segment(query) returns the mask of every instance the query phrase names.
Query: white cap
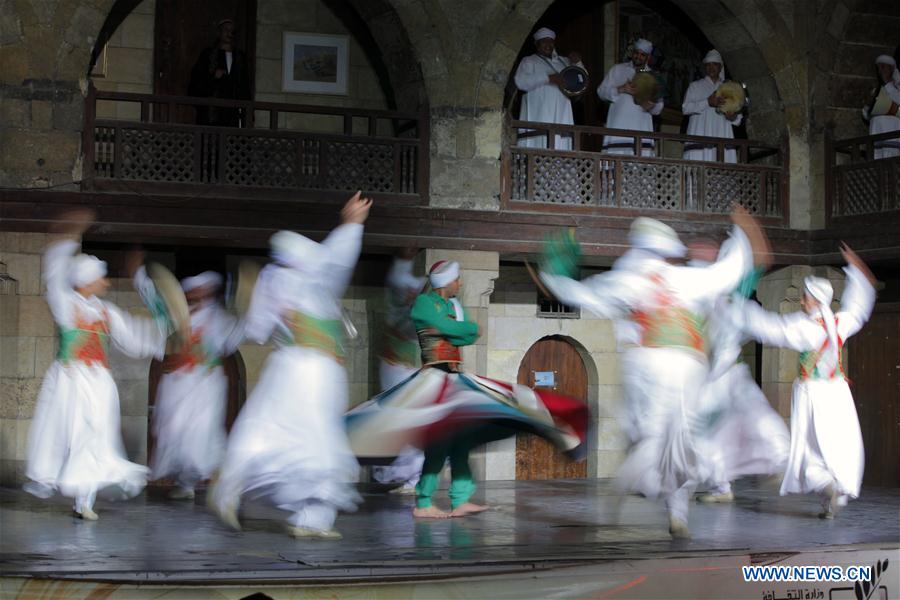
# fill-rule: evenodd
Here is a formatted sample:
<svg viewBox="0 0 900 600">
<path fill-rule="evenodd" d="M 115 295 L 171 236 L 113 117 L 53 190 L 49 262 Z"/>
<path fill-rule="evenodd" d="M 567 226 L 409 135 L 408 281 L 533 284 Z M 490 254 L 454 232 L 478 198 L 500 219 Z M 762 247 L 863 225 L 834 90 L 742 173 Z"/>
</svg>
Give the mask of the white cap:
<svg viewBox="0 0 900 600">
<path fill-rule="evenodd" d="M 74 287 L 82 287 L 100 279 L 106 276 L 107 272 L 107 263 L 92 255 L 84 254 L 78 254 L 71 259 L 71 268 L 69 276 L 69 283 Z"/>
<path fill-rule="evenodd" d="M 298 233 L 291 231 L 283 230 L 274 234 L 270 239 L 271 255 L 276 261 L 299 270 L 310 270 L 314 268 L 321 262 L 323 250 L 320 244 Z"/>
<path fill-rule="evenodd" d="M 896 61 L 893 57 L 889 55 L 884 54 L 878 56 L 875 61 L 875 65 L 882 64 L 887 64 L 896 67 Z"/>
<path fill-rule="evenodd" d="M 652 53 L 653 49 L 653 45 L 650 41 L 643 38 L 640 38 L 635 41 L 633 45 L 634 49 L 643 52 L 648 55 Z"/>
<path fill-rule="evenodd" d="M 703 64 L 712 63 L 716 63 L 723 64 L 723 60 L 721 54 L 716 50 L 712 48 L 705 56 L 703 60 Z"/>
<path fill-rule="evenodd" d="M 212 287 L 218 289 L 222 283 L 222 278 L 219 273 L 212 271 L 207 271 L 194 276 L 181 280 L 181 285 L 184 292 L 188 292 L 203 287 Z"/>
<path fill-rule="evenodd" d="M 552 30 L 546 27 L 541 27 L 533 34 L 533 38 L 535 41 L 539 41 L 543 39 L 556 39 L 556 33 Z"/>
<path fill-rule="evenodd" d="M 435 290 L 446 286 L 459 278 L 460 268 L 459 263 L 455 261 L 446 261 L 442 260 L 433 264 L 429 272 L 429 278 L 431 285 Z"/>
<path fill-rule="evenodd" d="M 686 248 L 679 238 L 676 232 L 669 226 L 657 220 L 645 217 L 639 217 L 632 223 L 629 234 L 629 241 L 633 247 L 649 251 L 664 257 L 681 257 L 685 255 Z"/>
</svg>

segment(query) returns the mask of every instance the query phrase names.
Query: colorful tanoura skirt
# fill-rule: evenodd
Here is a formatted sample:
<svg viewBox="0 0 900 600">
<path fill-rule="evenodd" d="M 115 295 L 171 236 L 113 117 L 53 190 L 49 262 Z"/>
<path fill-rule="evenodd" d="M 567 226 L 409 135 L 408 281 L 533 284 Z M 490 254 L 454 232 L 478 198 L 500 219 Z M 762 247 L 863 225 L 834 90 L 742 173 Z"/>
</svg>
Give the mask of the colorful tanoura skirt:
<svg viewBox="0 0 900 600">
<path fill-rule="evenodd" d="M 466 373 L 454 373 L 435 368 L 425 367 L 395 386 L 353 409 L 347 416 L 348 434 L 352 450 L 362 460 L 374 462 L 395 457 L 408 445 L 423 448 L 456 439 L 476 440 L 480 444 L 506 438 L 521 432 L 530 432 L 545 438 L 573 459 L 582 459 L 586 454 L 588 411 L 586 402 L 550 392 L 538 391 L 522 385 L 505 383 Z"/>
</svg>

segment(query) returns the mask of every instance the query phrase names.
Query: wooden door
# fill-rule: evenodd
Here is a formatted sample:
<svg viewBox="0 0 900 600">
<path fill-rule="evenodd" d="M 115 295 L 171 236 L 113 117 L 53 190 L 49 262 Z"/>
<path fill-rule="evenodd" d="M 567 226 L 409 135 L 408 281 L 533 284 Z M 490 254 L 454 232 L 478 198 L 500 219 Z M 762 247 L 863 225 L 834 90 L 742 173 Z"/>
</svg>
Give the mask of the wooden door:
<svg viewBox="0 0 900 600">
<path fill-rule="evenodd" d="M 862 431 L 865 451 L 865 464 L 864 485 L 895 487 L 900 485 L 900 410 L 897 405 L 900 400 L 900 303 L 882 303 L 877 305 L 871 318 L 861 331 L 848 340 L 848 373 Z"/>
<path fill-rule="evenodd" d="M 236 29 L 235 46 L 245 53 L 250 73 L 251 99 L 253 95 L 255 63 L 256 0 L 218 0 L 211 2 L 196 0 L 156 0 L 154 70 L 154 93 L 161 95 L 187 96 L 192 68 L 203 50 L 213 45 L 216 39 L 216 23 L 225 18 L 234 18 Z M 168 108 L 165 104 L 154 107 L 154 120 L 165 121 L 171 116 L 171 122 L 193 124 L 196 120 L 195 109 L 190 106 L 176 106 L 173 115 L 167 115 Z"/>
<path fill-rule="evenodd" d="M 528 350 L 519 367 L 517 382 L 536 389 L 534 380 L 548 377 L 552 373 L 553 385 L 546 388 L 558 393 L 580 399 L 587 402 L 587 373 L 586 368 L 576 348 L 564 338 L 557 336 L 552 336 L 538 341 Z M 548 442 L 534 435 L 528 434 L 519 434 L 516 441 L 516 480 L 538 480 L 564 478 L 585 478 L 587 473 L 586 461 L 572 462 Z"/>
</svg>

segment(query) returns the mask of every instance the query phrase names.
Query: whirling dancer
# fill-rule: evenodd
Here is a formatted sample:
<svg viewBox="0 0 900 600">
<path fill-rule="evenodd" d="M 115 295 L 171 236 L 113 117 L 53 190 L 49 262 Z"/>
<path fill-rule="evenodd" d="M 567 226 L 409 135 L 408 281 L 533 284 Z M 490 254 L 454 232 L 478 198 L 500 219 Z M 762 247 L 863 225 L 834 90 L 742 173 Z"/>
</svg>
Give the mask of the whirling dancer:
<svg viewBox="0 0 900 600">
<path fill-rule="evenodd" d="M 700 502 L 727 503 L 735 500 L 730 482 L 740 477 L 751 475 L 774 475 L 783 473 L 790 445 L 790 436 L 783 419 L 772 407 L 754 379 L 747 364 L 740 361 L 741 348 L 746 339 L 742 332 L 732 324 L 726 313 L 727 307 L 717 302 L 708 315 L 705 336 L 709 343 L 709 378 L 703 387 L 700 416 L 705 424 L 703 457 L 709 464 L 709 491 L 697 497 Z M 689 246 L 690 266 L 706 266 L 715 260 L 717 249 L 715 245 L 693 244 Z M 746 299 L 752 294 L 763 272 L 763 267 L 757 267 L 743 279 L 732 295 Z"/>
<path fill-rule="evenodd" d="M 395 259 L 387 275 L 386 302 L 387 306 L 386 327 L 380 358 L 380 382 L 382 391 L 388 390 L 412 376 L 418 369 L 419 348 L 417 332 L 411 317 L 412 304 L 425 285 L 425 278 L 413 276 L 413 259 L 418 250 L 408 249 Z M 377 466 L 373 468 L 373 478 L 382 483 L 401 483 L 390 493 L 405 494 L 414 494 L 424 460 L 423 451 L 411 446 L 402 452 L 390 466 Z"/>
<path fill-rule="evenodd" d="M 190 499 L 194 497 L 197 483 L 210 477 L 219 466 L 224 453 L 226 440 L 225 417 L 228 381 L 222 365 L 222 358 L 235 352 L 242 336 L 236 319 L 228 314 L 215 299 L 222 282 L 219 273 L 208 271 L 181 281 L 190 312 L 190 339 L 165 357 L 154 406 L 152 428 L 156 443 L 151 463 L 151 475 L 153 479 L 176 477 L 177 486 L 168 496 L 174 499 Z M 157 293 L 142 266 L 135 276 L 135 284 L 142 296 L 149 300 Z"/>
<path fill-rule="evenodd" d="M 126 459 L 121 437 L 118 392 L 109 368 L 110 341 L 126 355 L 137 358 L 162 355 L 168 327 L 164 317 L 154 321 L 132 317 L 111 303 L 100 299 L 109 287 L 106 263 L 90 255 L 76 253 L 79 246 L 77 239 L 89 226 L 93 216 L 88 210 L 64 216 L 69 224 L 67 232 L 75 238 L 52 243 L 45 251 L 43 269 L 47 301 L 59 332 L 60 345 L 57 358 L 47 371 L 38 399 L 33 422 L 29 433 L 26 474 L 30 480 L 24 488 L 32 494 L 46 498 L 57 492 L 74 499 L 74 515 L 87 520 L 98 520 L 93 507 L 98 491 L 115 498 L 127 498 L 138 494 L 146 484 L 147 469 Z"/>
<path fill-rule="evenodd" d="M 628 335 L 619 336 L 635 342 L 621 356 L 622 385 L 629 416 L 624 425 L 634 443 L 619 472 L 620 485 L 627 490 L 639 491 L 649 498 L 665 497 L 669 518 L 669 532 L 674 537 L 689 537 L 688 521 L 689 499 L 694 487 L 705 478 L 693 429 L 697 420 L 695 404 L 707 375 L 706 343 L 703 334 L 703 311 L 712 299 L 735 288 L 740 280 L 752 267 L 752 248 L 765 249 L 765 242 L 753 219 L 744 212 L 736 212 L 732 217 L 736 224 L 713 265 L 703 268 L 673 266 L 666 259 L 684 256 L 685 249 L 674 230 L 659 221 L 641 217 L 633 222 L 629 237 L 632 247 L 618 262 L 613 270 L 578 282 L 556 267 L 560 262 L 551 253 L 542 266 L 541 279 L 555 296 L 569 305 L 581 307 L 603 317 L 614 319 L 629 327 Z"/>
<path fill-rule="evenodd" d="M 342 538 L 333 527 L 338 510 L 354 510 L 360 499 L 352 483 L 358 476 L 358 465 L 348 445 L 343 419 L 348 403 L 348 382 L 343 362 L 345 354 L 341 301 L 361 251 L 363 227 L 372 203 L 357 192 L 341 210 L 342 223 L 320 244 L 291 231 L 280 231 L 270 239 L 273 262 L 261 271 L 245 319 L 245 336 L 258 343 L 265 343 L 274 333 L 277 349 L 268 357 L 261 377 L 234 424 L 218 482 L 211 493 L 210 505 L 229 526 L 240 529 L 237 513 L 242 495 L 264 496 L 280 509 L 291 512 L 289 532 L 295 537 Z"/>
<path fill-rule="evenodd" d="M 491 441 L 506 438 L 522 430 L 534 432 L 574 455 L 584 450 L 588 411 L 584 402 L 555 394 L 535 391 L 525 386 L 503 383 L 463 372 L 460 348 L 475 342 L 479 335 L 479 327 L 467 314 L 458 299 L 460 267 L 456 262 L 438 261 L 428 272 L 433 290 L 418 297 L 413 305 L 412 318 L 418 333 L 423 366 L 415 376 L 351 411 L 348 417 L 351 443 L 358 456 L 373 457 L 395 456 L 410 443 L 425 450 L 425 459 L 416 493 L 415 518 L 434 518 L 459 517 L 480 512 L 488 508 L 469 501 L 476 489 L 469 463 L 471 449 Z M 432 504 L 442 468 L 449 458 L 451 474 L 450 496 L 451 512 L 440 510 Z"/>
<path fill-rule="evenodd" d="M 800 376 L 793 384 L 791 415 L 791 449 L 780 494 L 819 492 L 823 499 L 822 518 L 831 519 L 849 499 L 858 497 L 864 469 L 864 450 L 857 414 L 841 361 L 841 350 L 846 340 L 860 330 L 871 314 L 875 300 L 874 277 L 865 264 L 848 246 L 843 245 L 841 251 L 845 260 L 846 286 L 841 302 L 841 309 L 836 315 L 830 308 L 833 296 L 832 284 L 826 279 L 810 276 L 804 280 L 803 310 L 786 316 L 768 312 L 755 302 L 736 303 L 732 312 L 735 322 L 748 334 L 765 344 L 789 348 L 800 352 Z"/>
</svg>

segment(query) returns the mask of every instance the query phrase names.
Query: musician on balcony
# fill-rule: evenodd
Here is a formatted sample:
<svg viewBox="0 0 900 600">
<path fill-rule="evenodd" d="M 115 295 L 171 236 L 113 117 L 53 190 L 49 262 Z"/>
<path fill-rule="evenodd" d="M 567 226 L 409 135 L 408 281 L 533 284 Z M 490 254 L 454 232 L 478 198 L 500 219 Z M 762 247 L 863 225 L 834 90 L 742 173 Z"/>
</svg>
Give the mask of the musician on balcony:
<svg viewBox="0 0 900 600">
<path fill-rule="evenodd" d="M 560 72 L 571 64 L 584 68 L 579 52 L 571 52 L 568 57 L 558 56 L 555 47 L 556 33 L 544 26 L 535 32 L 533 37 L 537 53 L 523 58 L 516 71 L 514 78 L 517 88 L 523 92 L 519 119 L 525 121 L 574 125 L 573 112 L 570 99 L 562 92 L 565 82 Z M 547 135 L 532 135 L 524 138 L 523 134 L 535 132 L 523 130 L 518 145 L 535 148 L 547 148 Z M 565 150 L 572 150 L 572 136 L 556 135 L 554 149 Z"/>
<path fill-rule="evenodd" d="M 725 98 L 717 94 L 717 90 L 725 80 L 723 60 L 719 52 L 714 49 L 709 51 L 703 60 L 706 77 L 691 83 L 686 91 L 682 107 L 683 115 L 690 115 L 687 131 L 688 135 L 725 138 L 734 139 L 733 126 L 740 125 L 743 115 L 739 112 L 722 112 L 720 107 L 724 104 Z M 688 160 L 717 161 L 716 146 L 697 143 L 686 143 L 683 157 Z M 737 153 L 734 148 L 725 148 L 724 159 L 725 163 L 737 163 Z"/>
<path fill-rule="evenodd" d="M 649 41 L 641 38 L 634 42 L 631 60 L 614 65 L 597 88 L 597 93 L 600 98 L 611 103 L 605 127 L 611 128 L 653 132 L 652 116 L 660 114 L 664 105 L 662 98 L 644 101 L 641 105 L 636 103 L 634 94 L 637 90 L 632 81 L 639 71 L 650 71 L 648 61 L 653 51 L 653 44 Z M 604 136 L 603 153 L 634 155 L 634 137 Z M 642 142 L 642 156 L 654 156 L 653 140 L 647 139 Z"/>
<path fill-rule="evenodd" d="M 900 105 L 900 74 L 895 59 L 888 55 L 881 55 L 875 60 L 879 78 L 879 86 L 869 106 L 863 109 L 863 118 L 869 122 L 869 134 L 872 135 L 895 131 L 900 132 L 900 114 L 898 114 L 898 105 Z M 897 138 L 875 142 L 874 159 L 888 158 L 900 156 L 900 133 Z"/>
<path fill-rule="evenodd" d="M 217 23 L 217 38 L 215 44 L 202 52 L 192 70 L 188 95 L 200 97 L 235 100 L 250 100 L 250 73 L 245 53 L 235 47 L 235 22 L 227 17 Z M 197 124 L 204 125 L 238 127 L 244 122 L 243 110 L 237 108 L 202 106 L 197 106 Z"/>
</svg>

